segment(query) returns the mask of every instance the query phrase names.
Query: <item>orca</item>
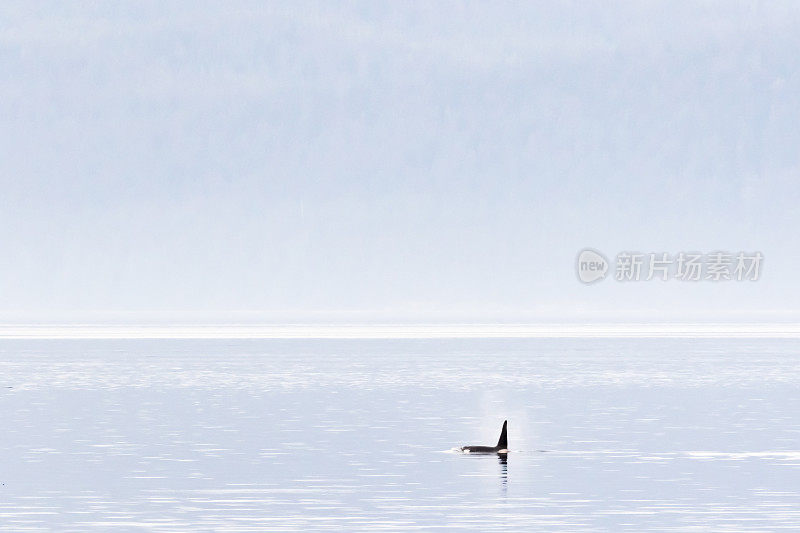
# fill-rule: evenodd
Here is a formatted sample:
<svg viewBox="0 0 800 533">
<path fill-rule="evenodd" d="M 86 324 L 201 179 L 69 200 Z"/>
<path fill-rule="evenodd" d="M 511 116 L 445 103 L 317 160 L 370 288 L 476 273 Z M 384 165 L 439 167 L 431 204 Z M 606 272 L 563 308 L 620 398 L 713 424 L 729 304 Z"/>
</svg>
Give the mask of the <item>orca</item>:
<svg viewBox="0 0 800 533">
<path fill-rule="evenodd" d="M 508 453 L 507 440 L 507 419 L 503 424 L 501 433 L 497 445 L 493 447 L 489 446 L 463 446 L 460 450 L 464 453 L 493 454 L 497 454 L 504 455 Z"/>
</svg>

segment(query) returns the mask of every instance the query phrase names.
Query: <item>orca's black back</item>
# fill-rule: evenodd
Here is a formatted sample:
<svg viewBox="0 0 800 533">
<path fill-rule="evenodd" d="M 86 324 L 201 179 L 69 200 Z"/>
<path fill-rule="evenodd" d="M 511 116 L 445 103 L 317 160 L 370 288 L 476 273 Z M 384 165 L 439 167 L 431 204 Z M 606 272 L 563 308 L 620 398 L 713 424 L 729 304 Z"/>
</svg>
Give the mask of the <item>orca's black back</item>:
<svg viewBox="0 0 800 533">
<path fill-rule="evenodd" d="M 482 454 L 497 453 L 498 449 L 493 447 L 485 446 L 465 446 L 460 449 L 466 452 Z"/>
</svg>

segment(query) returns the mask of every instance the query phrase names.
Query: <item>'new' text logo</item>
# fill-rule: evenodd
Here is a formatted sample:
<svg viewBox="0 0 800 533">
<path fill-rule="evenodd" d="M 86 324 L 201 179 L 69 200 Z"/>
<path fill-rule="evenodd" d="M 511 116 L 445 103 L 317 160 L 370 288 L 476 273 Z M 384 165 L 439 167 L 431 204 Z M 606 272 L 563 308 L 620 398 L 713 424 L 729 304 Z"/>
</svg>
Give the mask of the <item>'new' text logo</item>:
<svg viewBox="0 0 800 533">
<path fill-rule="evenodd" d="M 607 260 L 603 255 L 596 251 L 591 249 L 584 249 L 579 254 L 577 260 L 577 274 L 580 281 L 587 284 L 595 282 L 604 278 L 609 268 L 609 264 Z"/>
</svg>

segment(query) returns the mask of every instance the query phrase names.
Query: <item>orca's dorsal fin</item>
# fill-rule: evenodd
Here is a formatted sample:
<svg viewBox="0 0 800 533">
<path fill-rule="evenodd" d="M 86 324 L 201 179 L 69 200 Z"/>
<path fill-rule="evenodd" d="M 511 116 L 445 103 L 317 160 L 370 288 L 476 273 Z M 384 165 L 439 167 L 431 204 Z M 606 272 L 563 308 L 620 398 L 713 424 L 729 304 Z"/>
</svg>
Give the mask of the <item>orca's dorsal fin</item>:
<svg viewBox="0 0 800 533">
<path fill-rule="evenodd" d="M 507 419 L 503 424 L 501 434 L 496 447 L 500 450 L 507 449 Z"/>
</svg>

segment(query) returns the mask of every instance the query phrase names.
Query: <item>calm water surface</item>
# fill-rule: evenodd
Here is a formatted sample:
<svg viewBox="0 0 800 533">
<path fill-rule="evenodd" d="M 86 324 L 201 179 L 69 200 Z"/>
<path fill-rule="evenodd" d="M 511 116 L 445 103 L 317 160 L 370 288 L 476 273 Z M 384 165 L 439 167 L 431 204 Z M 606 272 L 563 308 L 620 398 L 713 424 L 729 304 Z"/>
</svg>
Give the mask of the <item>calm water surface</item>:
<svg viewBox="0 0 800 533">
<path fill-rule="evenodd" d="M 263 530 L 450 529 L 576 531 L 696 531 L 800 530 L 800 356 L 797 340 L 743 339 L 408 339 L 404 340 L 0 340 L 0 457 L 0 529 L 9 531 L 115 529 L 250 531 Z M 496 456 L 466 456 L 450 450 L 464 444 L 494 444 L 503 419 L 509 419 L 509 455 L 505 464 Z"/>
</svg>

